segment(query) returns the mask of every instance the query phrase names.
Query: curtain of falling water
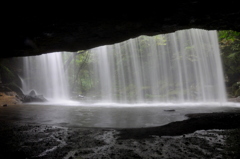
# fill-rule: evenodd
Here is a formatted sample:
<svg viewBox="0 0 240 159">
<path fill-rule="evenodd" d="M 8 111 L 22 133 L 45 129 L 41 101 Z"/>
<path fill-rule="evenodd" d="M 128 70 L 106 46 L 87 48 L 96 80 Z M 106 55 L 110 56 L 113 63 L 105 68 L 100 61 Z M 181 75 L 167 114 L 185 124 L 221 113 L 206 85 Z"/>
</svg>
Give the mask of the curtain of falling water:
<svg viewBox="0 0 240 159">
<path fill-rule="evenodd" d="M 39 95 L 43 95 L 47 98 L 51 100 L 56 100 L 69 99 L 69 92 L 68 85 L 67 76 L 65 73 L 63 68 L 62 53 L 52 53 L 48 54 L 38 56 L 24 57 L 23 56 L 24 66 L 24 72 L 22 84 L 22 89 L 25 94 L 28 94 L 31 90 L 35 90 Z"/>
<path fill-rule="evenodd" d="M 219 50 L 217 32 L 215 31 L 208 31 L 197 29 L 192 29 L 188 30 L 184 30 L 173 33 L 160 36 L 155 36 L 151 37 L 143 36 L 123 42 L 118 44 L 106 46 L 102 46 L 91 50 L 93 61 L 93 69 L 95 88 L 95 95 L 100 101 L 105 102 L 136 103 L 153 102 L 226 102 L 226 97 L 222 67 Z M 165 40 L 163 43 L 161 40 Z"/>
<path fill-rule="evenodd" d="M 175 102 L 226 102 L 226 97 L 222 67 L 216 31 L 208 31 L 197 29 L 192 29 L 188 30 L 184 30 L 169 34 L 150 37 L 146 36 L 141 36 L 137 38 L 128 40 L 124 42 L 113 45 L 103 46 L 90 50 L 91 54 L 93 67 L 88 67 L 94 84 L 92 90 L 85 95 L 88 97 L 95 96 L 101 102 L 134 103 L 143 103 L 150 102 L 155 103 L 164 102 L 168 103 Z M 55 99 L 69 99 L 68 80 L 63 68 L 62 53 L 54 53 L 38 56 L 24 57 L 24 70 L 23 91 L 26 93 L 33 89 L 39 94 L 41 94 L 48 98 Z"/>
</svg>

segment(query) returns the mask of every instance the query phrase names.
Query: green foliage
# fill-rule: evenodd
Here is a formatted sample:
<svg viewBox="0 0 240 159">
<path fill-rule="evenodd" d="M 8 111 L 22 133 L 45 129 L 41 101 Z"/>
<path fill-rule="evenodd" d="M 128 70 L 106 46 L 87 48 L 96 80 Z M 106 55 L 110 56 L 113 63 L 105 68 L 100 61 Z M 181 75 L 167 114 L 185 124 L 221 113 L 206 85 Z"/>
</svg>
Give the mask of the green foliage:
<svg viewBox="0 0 240 159">
<path fill-rule="evenodd" d="M 239 66 L 240 60 L 240 32 L 233 31 L 229 30 L 228 31 L 224 30 L 224 31 L 218 31 L 219 39 L 220 46 L 222 58 L 224 71 L 228 86 L 232 86 L 233 85 L 240 80 L 240 64 Z M 230 94 L 235 94 L 235 90 L 233 89 L 232 88 L 233 92 Z"/>
<path fill-rule="evenodd" d="M 69 77 L 68 77 L 70 85 L 71 91 L 72 92 L 74 92 L 78 94 L 84 94 L 89 91 L 90 91 L 93 86 L 93 85 L 92 81 L 90 77 L 91 71 L 90 73 L 88 67 L 89 69 L 91 62 L 90 53 L 89 51 L 81 50 L 83 51 L 79 51 L 76 53 L 69 53 L 65 54 L 64 63 L 65 61 L 65 70 L 68 70 L 68 73 Z"/>
<path fill-rule="evenodd" d="M 6 66 L 2 64 L 0 64 L 0 70 L 1 74 L 2 82 L 7 83 L 12 83 L 13 79 L 14 81 L 15 76 L 11 70 Z"/>
<path fill-rule="evenodd" d="M 218 34 L 218 35 L 220 42 L 227 44 L 229 44 L 237 40 L 239 40 L 240 32 L 233 31 L 229 30 L 221 30 L 223 31 L 219 31 Z"/>
</svg>

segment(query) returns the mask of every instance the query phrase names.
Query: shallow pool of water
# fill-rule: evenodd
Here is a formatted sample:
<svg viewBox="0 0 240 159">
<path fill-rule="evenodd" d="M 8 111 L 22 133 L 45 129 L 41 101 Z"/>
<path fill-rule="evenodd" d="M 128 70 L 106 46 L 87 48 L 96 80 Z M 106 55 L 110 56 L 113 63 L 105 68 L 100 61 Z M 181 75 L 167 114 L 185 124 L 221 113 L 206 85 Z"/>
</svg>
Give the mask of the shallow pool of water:
<svg viewBox="0 0 240 159">
<path fill-rule="evenodd" d="M 200 113 L 223 112 L 240 110 L 240 107 L 236 104 L 232 103 L 232 105 L 223 106 L 211 105 L 202 105 L 202 106 L 191 104 L 187 105 L 167 104 L 168 105 L 146 104 L 131 105 L 109 104 L 111 103 L 105 104 L 76 104 L 54 104 L 52 103 L 38 104 L 25 104 L 5 107 L 0 109 L 0 120 L 11 120 L 20 122 L 24 123 L 39 124 L 47 124 L 60 126 L 75 127 L 93 127 L 116 128 L 126 128 L 149 127 L 159 126 L 167 124 L 175 121 L 179 121 L 187 119 L 186 114 L 195 113 Z"/>
</svg>

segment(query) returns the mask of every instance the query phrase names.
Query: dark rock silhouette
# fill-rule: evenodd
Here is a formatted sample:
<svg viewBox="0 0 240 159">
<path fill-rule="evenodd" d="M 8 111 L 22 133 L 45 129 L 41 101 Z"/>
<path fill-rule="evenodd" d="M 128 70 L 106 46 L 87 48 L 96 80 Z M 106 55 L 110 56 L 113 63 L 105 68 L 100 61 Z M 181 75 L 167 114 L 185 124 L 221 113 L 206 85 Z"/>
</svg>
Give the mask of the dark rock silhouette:
<svg viewBox="0 0 240 159">
<path fill-rule="evenodd" d="M 27 56 L 59 51 L 75 51 L 88 49 L 103 45 L 112 44 L 142 35 L 153 35 L 162 34 L 184 29 L 197 28 L 212 30 L 232 30 L 239 31 L 240 17 L 239 6 L 238 1 L 217 1 L 217 3 L 207 3 L 204 1 L 195 0 L 197 1 L 181 0 L 183 1 L 165 1 L 163 6 L 167 7 L 169 10 L 159 9 L 159 6 L 151 3 L 146 3 L 141 7 L 135 7 L 130 10 L 122 10 L 125 6 L 118 9 L 114 6 L 109 5 L 104 9 L 100 7 L 94 9 L 96 14 L 86 14 L 89 8 L 82 9 L 69 7 L 70 10 L 66 11 L 65 3 L 64 6 L 52 7 L 48 9 L 44 8 L 44 14 L 42 14 L 42 7 L 38 8 L 29 4 L 13 9 L 15 14 L 8 15 L 3 16 L 4 25 L 3 27 L 4 33 L 2 39 L 1 57 Z M 102 12 L 102 10 L 108 10 L 113 9 L 108 13 Z M 65 10 L 64 12 L 59 12 L 59 10 Z"/>
<path fill-rule="evenodd" d="M 47 102 L 47 99 L 42 95 L 37 95 L 36 91 L 32 90 L 28 95 L 24 95 L 24 96 L 22 100 L 23 103 L 38 102 Z"/>
</svg>

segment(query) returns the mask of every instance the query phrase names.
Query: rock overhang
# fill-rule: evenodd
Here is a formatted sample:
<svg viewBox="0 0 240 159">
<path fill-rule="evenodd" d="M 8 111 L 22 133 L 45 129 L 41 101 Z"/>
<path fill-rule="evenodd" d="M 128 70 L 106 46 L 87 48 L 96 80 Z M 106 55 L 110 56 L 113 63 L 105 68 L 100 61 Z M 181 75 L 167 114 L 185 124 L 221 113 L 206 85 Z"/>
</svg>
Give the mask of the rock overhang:
<svg viewBox="0 0 240 159">
<path fill-rule="evenodd" d="M 3 24 L 4 27 L 3 32 L 2 49 L 1 58 L 7 57 L 26 56 L 36 55 L 53 52 L 62 51 L 75 51 L 88 49 L 107 44 L 112 44 L 142 35 L 155 35 L 168 33 L 183 29 L 196 28 L 211 30 L 231 30 L 240 31 L 240 12 L 238 8 L 238 1 L 219 2 L 210 4 L 202 1 L 184 1 L 178 2 L 167 2 L 163 5 L 153 4 L 148 4 L 144 7 L 127 8 L 109 6 L 107 11 L 101 7 L 95 8 L 87 8 L 77 10 L 68 8 L 63 11 L 58 7 L 45 10 L 31 9 L 31 11 L 25 10 L 21 8 L 11 15 L 4 17 Z"/>
</svg>

